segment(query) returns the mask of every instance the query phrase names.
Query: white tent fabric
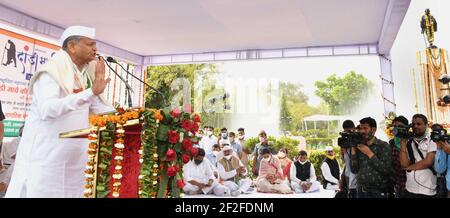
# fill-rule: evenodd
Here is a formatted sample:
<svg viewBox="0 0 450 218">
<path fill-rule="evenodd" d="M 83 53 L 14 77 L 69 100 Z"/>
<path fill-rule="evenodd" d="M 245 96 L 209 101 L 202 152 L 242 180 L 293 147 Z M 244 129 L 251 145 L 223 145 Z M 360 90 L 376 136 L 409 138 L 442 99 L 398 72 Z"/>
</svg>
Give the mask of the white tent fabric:
<svg viewBox="0 0 450 218">
<path fill-rule="evenodd" d="M 43 0 L 38 1 L 18 0 L 0 0 L 0 23 L 12 25 L 57 39 L 64 28 L 75 24 L 95 27 L 99 41 L 98 45 L 100 52 L 108 54 L 138 65 L 141 70 L 146 65 L 202 62 L 209 61 L 239 60 L 323 56 L 380 54 L 387 57 L 409 6 L 411 0 L 342 0 L 338 1 L 294 0 L 290 1 L 276 0 L 223 1 L 219 0 L 193 0 L 177 1 L 176 7 L 171 2 L 159 0 L 139 0 L 121 1 L 97 0 L 63 1 Z M 385 99 L 385 113 L 395 110 L 395 104 L 393 96 L 393 84 L 388 82 L 382 86 Z M 391 65 L 381 59 L 382 77 L 388 80 L 391 76 Z"/>
</svg>

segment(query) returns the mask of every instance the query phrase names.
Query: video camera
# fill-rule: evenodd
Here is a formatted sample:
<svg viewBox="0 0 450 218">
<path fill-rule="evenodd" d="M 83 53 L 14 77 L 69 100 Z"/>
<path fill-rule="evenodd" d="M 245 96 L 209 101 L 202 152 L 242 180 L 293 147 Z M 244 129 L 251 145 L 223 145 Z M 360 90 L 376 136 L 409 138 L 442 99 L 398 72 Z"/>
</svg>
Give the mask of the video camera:
<svg viewBox="0 0 450 218">
<path fill-rule="evenodd" d="M 438 124 L 433 124 L 431 128 L 432 130 L 431 134 L 431 138 L 433 142 L 444 141 L 448 143 L 450 143 L 450 135 L 447 135 L 447 130 L 442 127 L 442 125 Z"/>
<path fill-rule="evenodd" d="M 338 145 L 343 148 L 348 148 L 355 147 L 359 144 L 366 144 L 366 140 L 364 136 L 360 133 L 356 131 L 352 132 L 341 132 L 339 133 L 341 137 L 338 138 Z"/>
<path fill-rule="evenodd" d="M 404 138 L 409 138 L 414 136 L 411 125 L 399 124 L 401 125 L 394 126 L 392 133 L 397 137 Z"/>
</svg>

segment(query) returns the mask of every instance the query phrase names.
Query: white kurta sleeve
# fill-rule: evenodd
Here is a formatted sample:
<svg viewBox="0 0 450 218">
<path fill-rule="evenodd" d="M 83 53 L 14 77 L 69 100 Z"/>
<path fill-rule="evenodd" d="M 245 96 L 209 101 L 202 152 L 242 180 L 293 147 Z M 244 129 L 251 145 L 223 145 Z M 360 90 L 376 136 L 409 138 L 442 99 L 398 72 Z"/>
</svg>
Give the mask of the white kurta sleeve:
<svg viewBox="0 0 450 218">
<path fill-rule="evenodd" d="M 297 172 L 296 174 L 296 167 L 294 163 L 291 163 L 290 170 L 290 178 L 291 182 L 301 183 L 299 182 L 301 182 L 300 179 L 299 180 L 296 176 Z"/>
<path fill-rule="evenodd" d="M 222 164 L 218 163 L 218 168 L 219 174 L 222 179 L 227 180 L 234 177 L 235 176 L 237 175 L 236 170 L 228 171 L 230 172 L 225 172 L 225 170 Z"/>
<path fill-rule="evenodd" d="M 317 181 L 316 173 L 315 172 L 314 166 L 311 162 L 310 173 L 310 181 L 311 183 Z"/>
<path fill-rule="evenodd" d="M 324 179 L 325 179 L 330 182 L 333 183 L 337 184 L 340 182 L 337 179 L 332 176 L 330 169 L 328 165 L 329 164 L 323 163 L 321 167 L 322 172 Z"/>
<path fill-rule="evenodd" d="M 60 95 L 60 88 L 56 81 L 52 77 L 46 73 L 43 73 L 36 82 L 33 87 L 33 98 L 36 98 L 37 106 L 42 120 L 49 120 L 57 118 L 67 113 L 75 110 L 79 110 L 87 104 L 91 104 L 96 98 L 91 89 L 88 89 L 78 93 L 69 95 L 61 98 Z"/>
<path fill-rule="evenodd" d="M 211 165 L 212 167 L 212 164 L 207 160 L 205 161 L 208 161 L 204 163 L 205 165 L 205 172 L 206 180 L 205 184 L 208 183 L 209 180 L 212 179 L 214 180 L 215 179 Z"/>
<path fill-rule="evenodd" d="M 187 183 L 192 180 L 193 180 L 190 174 L 191 169 L 190 168 L 188 164 L 185 164 L 183 167 L 183 178 L 185 183 Z"/>
<path fill-rule="evenodd" d="M 93 101 L 90 107 L 90 111 L 95 114 L 105 113 L 110 112 L 114 112 L 116 111 L 114 107 L 111 105 L 106 104 L 99 98 L 101 97 L 96 96 Z"/>
</svg>

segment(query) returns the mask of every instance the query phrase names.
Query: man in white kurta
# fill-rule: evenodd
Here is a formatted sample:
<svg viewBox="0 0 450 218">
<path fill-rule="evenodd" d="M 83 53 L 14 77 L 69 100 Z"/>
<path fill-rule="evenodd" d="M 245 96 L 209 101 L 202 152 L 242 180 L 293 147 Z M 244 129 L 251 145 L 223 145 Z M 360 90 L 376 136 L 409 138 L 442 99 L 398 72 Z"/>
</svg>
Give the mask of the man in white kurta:
<svg viewBox="0 0 450 218">
<path fill-rule="evenodd" d="M 89 127 L 88 119 L 90 112 L 99 113 L 114 111 L 113 107 L 109 106 L 101 95 L 110 79 L 104 79 L 104 62 L 100 60 L 96 61 L 95 29 L 75 25 L 65 30 L 60 40 L 63 49 L 57 52 L 50 61 L 34 74 L 30 82 L 32 101 L 24 129 L 22 139 L 17 152 L 14 171 L 5 197 L 82 197 L 85 183 L 84 170 L 87 159 L 87 139 L 63 139 L 59 138 L 60 133 Z"/>
<path fill-rule="evenodd" d="M 314 166 L 307 158 L 307 152 L 303 150 L 299 153 L 298 159 L 291 164 L 290 171 L 290 180 L 292 189 L 296 193 L 308 193 L 318 191 L 320 190 L 320 184 L 317 179 L 315 172 Z"/>
<path fill-rule="evenodd" d="M 217 168 L 219 172 L 220 177 L 224 180 L 224 185 L 231 190 L 231 195 L 236 196 L 240 195 L 242 193 L 247 193 L 252 185 L 252 180 L 246 177 L 247 171 L 245 167 L 237 156 L 233 154 L 233 149 L 228 145 L 224 146 L 222 151 L 223 155 L 222 156 L 217 163 Z"/>
<path fill-rule="evenodd" d="M 195 157 L 183 166 L 183 177 L 185 185 L 183 188 L 184 192 L 191 195 L 202 194 L 206 194 L 213 193 L 219 196 L 226 195 L 230 193 L 228 189 L 224 186 L 218 183 L 218 179 L 214 175 L 211 164 L 208 160 L 204 158 L 205 154 L 204 150 L 200 148 L 196 157 Z"/>
</svg>

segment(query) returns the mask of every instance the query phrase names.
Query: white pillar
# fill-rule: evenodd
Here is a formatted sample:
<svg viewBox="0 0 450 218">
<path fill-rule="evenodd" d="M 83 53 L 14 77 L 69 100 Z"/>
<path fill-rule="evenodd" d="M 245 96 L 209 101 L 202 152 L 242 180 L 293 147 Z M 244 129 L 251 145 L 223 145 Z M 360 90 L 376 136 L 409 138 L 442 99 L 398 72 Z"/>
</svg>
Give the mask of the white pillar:
<svg viewBox="0 0 450 218">
<path fill-rule="evenodd" d="M 391 61 L 389 55 L 383 56 L 385 55 L 380 55 L 380 68 L 381 72 L 380 74 L 382 86 L 382 94 L 384 106 L 384 115 L 387 116 L 389 112 L 394 112 L 396 111 L 396 107 L 394 95 L 394 85 L 392 77 L 392 66 Z"/>
</svg>

